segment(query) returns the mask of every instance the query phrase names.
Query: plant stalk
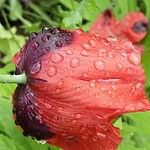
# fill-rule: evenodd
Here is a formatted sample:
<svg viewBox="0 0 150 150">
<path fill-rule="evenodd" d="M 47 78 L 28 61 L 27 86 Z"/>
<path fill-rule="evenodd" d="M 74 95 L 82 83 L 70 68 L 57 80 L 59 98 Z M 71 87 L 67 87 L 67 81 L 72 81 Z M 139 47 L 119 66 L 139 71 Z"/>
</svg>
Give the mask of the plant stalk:
<svg viewBox="0 0 150 150">
<path fill-rule="evenodd" d="M 0 83 L 12 83 L 25 84 L 27 80 L 26 74 L 24 73 L 23 73 L 19 75 L 1 75 L 0 73 Z"/>
</svg>

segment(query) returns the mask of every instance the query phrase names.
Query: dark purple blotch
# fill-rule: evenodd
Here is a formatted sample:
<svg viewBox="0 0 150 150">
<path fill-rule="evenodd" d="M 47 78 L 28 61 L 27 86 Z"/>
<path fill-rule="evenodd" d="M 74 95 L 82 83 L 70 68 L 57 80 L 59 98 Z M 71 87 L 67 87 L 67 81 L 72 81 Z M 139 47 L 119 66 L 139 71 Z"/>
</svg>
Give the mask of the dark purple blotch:
<svg viewBox="0 0 150 150">
<path fill-rule="evenodd" d="M 63 47 L 72 43 L 73 34 L 69 31 L 64 30 L 55 28 L 54 29 L 44 28 L 41 32 L 37 33 L 38 34 L 34 33 L 32 34 L 27 42 L 24 47 L 22 52 L 21 53 L 21 60 L 18 65 L 17 68 L 16 74 L 19 74 L 23 72 L 24 71 L 26 72 L 27 76 L 30 76 L 30 68 L 36 63 L 42 60 L 41 59 L 41 58 L 44 54 L 58 50 L 62 47 Z"/>
<path fill-rule="evenodd" d="M 147 32 L 148 28 L 148 23 L 146 22 L 141 22 L 143 21 L 139 22 L 138 22 L 133 25 L 132 30 L 137 33 Z"/>
<path fill-rule="evenodd" d="M 42 122 L 42 118 L 41 118 L 39 113 L 38 112 L 36 108 L 35 110 L 36 104 L 36 99 L 34 95 L 28 85 L 19 85 L 15 91 L 14 96 L 14 104 L 13 113 L 15 114 L 16 118 L 15 123 L 20 126 L 23 130 L 23 135 L 28 136 L 30 135 L 38 140 L 47 139 L 52 137 L 56 134 L 54 133 L 48 129 L 46 125 Z"/>
</svg>

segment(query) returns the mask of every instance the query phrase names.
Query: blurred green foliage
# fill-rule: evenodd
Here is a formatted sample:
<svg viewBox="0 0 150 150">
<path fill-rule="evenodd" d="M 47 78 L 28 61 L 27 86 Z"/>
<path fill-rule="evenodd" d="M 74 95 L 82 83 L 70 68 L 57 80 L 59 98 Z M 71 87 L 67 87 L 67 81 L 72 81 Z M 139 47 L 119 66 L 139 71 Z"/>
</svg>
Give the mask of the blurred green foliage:
<svg viewBox="0 0 150 150">
<path fill-rule="evenodd" d="M 36 32 L 40 31 L 43 26 L 58 27 L 70 29 L 74 29 L 79 27 L 88 32 L 89 27 L 96 17 L 106 9 L 111 9 L 116 17 L 120 19 L 129 12 L 134 11 L 142 11 L 148 18 L 150 20 L 150 0 L 45 0 L 41 1 L 33 0 L 0 0 L 0 74 L 4 74 L 13 73 L 15 68 L 12 62 L 12 56 L 22 47 L 26 40 L 26 37 L 32 32 Z M 12 114 L 12 94 L 16 86 L 17 85 L 0 84 L 0 150 L 55 150 L 58 148 L 55 148 L 32 139 L 24 137 L 21 132 L 16 126 L 13 119 Z M 119 150 L 150 150 L 150 115 L 149 111 L 144 113 L 137 113 L 127 114 L 119 118 L 115 123 L 115 125 L 121 128 L 121 133 L 124 139 L 122 143 L 119 148 Z M 145 51 L 142 59 L 142 63 L 146 73 L 147 78 L 146 87 L 147 94 L 150 96 L 150 62 L 149 64 L 150 56 L 150 33 L 142 42 L 145 46 Z"/>
</svg>

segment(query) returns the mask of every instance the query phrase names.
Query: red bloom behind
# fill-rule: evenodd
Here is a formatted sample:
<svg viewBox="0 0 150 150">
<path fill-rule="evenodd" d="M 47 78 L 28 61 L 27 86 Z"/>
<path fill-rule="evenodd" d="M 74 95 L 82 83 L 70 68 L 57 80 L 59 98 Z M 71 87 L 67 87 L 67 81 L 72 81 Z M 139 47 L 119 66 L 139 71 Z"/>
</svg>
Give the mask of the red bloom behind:
<svg viewBox="0 0 150 150">
<path fill-rule="evenodd" d="M 16 65 L 18 74 L 24 71 L 28 78 L 26 85 L 18 85 L 14 95 L 14 113 L 17 123 L 21 126 L 24 131 L 24 135 L 30 135 L 38 139 L 45 139 L 50 143 L 61 147 L 65 150 L 112 150 L 116 149 L 121 140 L 117 129 L 111 125 L 111 121 L 120 115 L 127 112 L 142 111 L 150 110 L 150 105 L 146 97 L 144 89 L 145 79 L 143 70 L 140 64 L 141 62 L 141 52 L 126 38 L 109 37 L 105 38 L 103 34 L 93 33 L 85 33 L 80 30 L 72 32 L 56 29 L 52 30 L 46 29 L 36 35 L 34 33 L 27 43 L 22 49 L 21 52 L 14 57 L 14 62 Z"/>
</svg>

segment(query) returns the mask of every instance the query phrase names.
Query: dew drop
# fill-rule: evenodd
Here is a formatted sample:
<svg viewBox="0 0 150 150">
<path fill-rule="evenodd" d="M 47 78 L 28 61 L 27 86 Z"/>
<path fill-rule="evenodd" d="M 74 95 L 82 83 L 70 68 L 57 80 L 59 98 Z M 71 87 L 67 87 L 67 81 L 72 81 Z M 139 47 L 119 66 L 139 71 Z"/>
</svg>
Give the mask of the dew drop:
<svg viewBox="0 0 150 150">
<path fill-rule="evenodd" d="M 44 43 L 45 42 L 49 40 L 49 36 L 45 35 L 41 37 L 41 39 Z"/>
<path fill-rule="evenodd" d="M 32 49 L 35 50 L 36 50 L 39 46 L 38 42 L 33 42 L 32 45 Z"/>
<path fill-rule="evenodd" d="M 30 40 L 35 38 L 35 37 L 38 35 L 34 32 L 30 34 L 29 38 Z"/>
<path fill-rule="evenodd" d="M 105 65 L 103 61 L 102 60 L 99 60 L 95 61 L 94 65 L 95 63 L 95 68 L 98 70 L 104 70 L 105 69 Z"/>
<path fill-rule="evenodd" d="M 60 83 L 59 81 L 57 85 L 60 89 L 62 87 L 64 83 L 62 82 L 64 81 L 60 81 Z"/>
<path fill-rule="evenodd" d="M 130 92 L 133 94 L 134 93 L 136 89 L 135 85 L 132 85 Z"/>
<path fill-rule="evenodd" d="M 106 91 L 104 87 L 100 87 L 100 91 L 104 93 Z"/>
<path fill-rule="evenodd" d="M 81 125 L 80 130 L 82 132 L 84 132 L 86 130 L 87 126 L 88 125 L 85 124 Z"/>
<path fill-rule="evenodd" d="M 97 136 L 95 136 L 92 138 L 95 143 L 97 140 Z"/>
<path fill-rule="evenodd" d="M 106 39 L 110 42 L 117 42 L 117 38 L 115 37 L 109 37 Z"/>
<path fill-rule="evenodd" d="M 75 75 L 75 71 L 71 70 L 69 72 L 70 76 L 74 76 Z"/>
<path fill-rule="evenodd" d="M 54 63 L 58 63 L 62 61 L 63 61 L 64 57 L 62 55 L 55 53 L 54 52 L 51 56 L 51 61 Z"/>
<path fill-rule="evenodd" d="M 123 68 L 123 64 L 119 63 L 117 63 L 116 66 L 117 69 L 120 70 Z"/>
<path fill-rule="evenodd" d="M 121 56 L 126 58 L 127 56 L 127 54 L 125 53 L 121 53 Z"/>
<path fill-rule="evenodd" d="M 77 119 L 81 118 L 81 114 L 77 113 L 76 115 L 75 113 L 75 118 Z"/>
<path fill-rule="evenodd" d="M 58 116 L 54 116 L 52 119 L 52 121 L 57 122 L 58 122 Z"/>
<path fill-rule="evenodd" d="M 88 76 L 88 73 L 84 72 L 83 72 L 82 76 L 85 78 L 89 77 Z"/>
<path fill-rule="evenodd" d="M 74 124 L 78 121 L 75 120 L 72 120 L 71 123 Z"/>
<path fill-rule="evenodd" d="M 112 89 L 115 91 L 117 91 L 116 85 L 112 84 Z"/>
<path fill-rule="evenodd" d="M 69 49 L 67 50 L 66 51 L 67 56 L 68 55 L 72 55 L 73 53 L 73 51 Z"/>
<path fill-rule="evenodd" d="M 76 29 L 78 30 L 75 30 L 75 33 L 79 35 L 83 34 L 84 32 L 84 31 L 80 29 Z"/>
<path fill-rule="evenodd" d="M 96 87 L 95 86 L 95 80 L 93 80 L 89 82 L 89 86 L 92 88 Z"/>
<path fill-rule="evenodd" d="M 39 144 L 43 144 L 42 145 L 46 144 L 46 140 L 41 140 L 39 141 L 35 141 Z"/>
<path fill-rule="evenodd" d="M 138 83 L 135 85 L 136 89 L 137 89 L 141 91 L 145 90 L 144 89 L 144 84 L 140 83 Z"/>
<path fill-rule="evenodd" d="M 57 71 L 57 69 L 55 67 L 51 67 L 49 68 L 47 74 L 48 72 L 48 76 L 52 77 L 52 76 L 56 75 Z"/>
<path fill-rule="evenodd" d="M 71 67 L 75 68 L 79 66 L 80 62 L 80 59 L 78 58 L 73 58 L 70 63 Z"/>
<path fill-rule="evenodd" d="M 98 138 L 106 138 L 108 136 L 102 133 L 98 132 L 96 133 Z"/>
<path fill-rule="evenodd" d="M 36 74 L 40 71 L 41 67 L 41 63 L 39 62 L 38 62 L 34 64 L 30 69 L 31 74 Z"/>
<path fill-rule="evenodd" d="M 62 91 L 59 89 L 57 89 L 53 92 L 56 94 L 60 93 Z"/>
<path fill-rule="evenodd" d="M 110 53 L 108 53 L 108 57 L 110 58 L 114 58 L 116 56 L 114 54 Z"/>
<path fill-rule="evenodd" d="M 91 49 L 91 45 L 87 43 L 83 43 L 82 47 L 87 50 L 90 50 Z"/>
<path fill-rule="evenodd" d="M 56 41 L 55 44 L 57 47 L 62 47 L 62 42 L 60 41 Z"/>
<path fill-rule="evenodd" d="M 127 57 L 129 62 L 134 65 L 138 66 L 140 63 L 140 59 L 139 55 L 135 53 L 130 53 L 132 54 L 128 54 L 130 55 Z"/>
<path fill-rule="evenodd" d="M 50 104 L 46 103 L 44 104 L 47 109 L 51 109 L 52 107 Z"/>
<path fill-rule="evenodd" d="M 99 97 L 99 93 L 97 91 L 95 94 L 95 97 Z"/>
<path fill-rule="evenodd" d="M 126 69 L 126 72 L 130 74 L 135 73 L 137 71 L 133 68 L 130 67 Z"/>
<path fill-rule="evenodd" d="M 98 38 L 102 36 L 98 33 L 95 33 L 94 36 L 96 38 Z"/>
<path fill-rule="evenodd" d="M 89 42 L 90 43 L 92 47 L 96 46 L 96 42 L 95 41 L 91 39 Z"/>
<path fill-rule="evenodd" d="M 45 31 L 49 29 L 47 26 L 46 26 L 42 28 L 42 31 Z"/>
<path fill-rule="evenodd" d="M 88 138 L 88 136 L 86 135 L 82 135 L 82 138 L 85 140 L 89 139 Z"/>
<path fill-rule="evenodd" d="M 58 107 L 58 112 L 61 112 L 59 113 L 63 112 L 64 108 L 60 107 Z"/>
<path fill-rule="evenodd" d="M 82 50 L 80 54 L 83 56 L 89 56 L 88 52 L 85 50 L 83 50 L 83 52 Z"/>
</svg>

